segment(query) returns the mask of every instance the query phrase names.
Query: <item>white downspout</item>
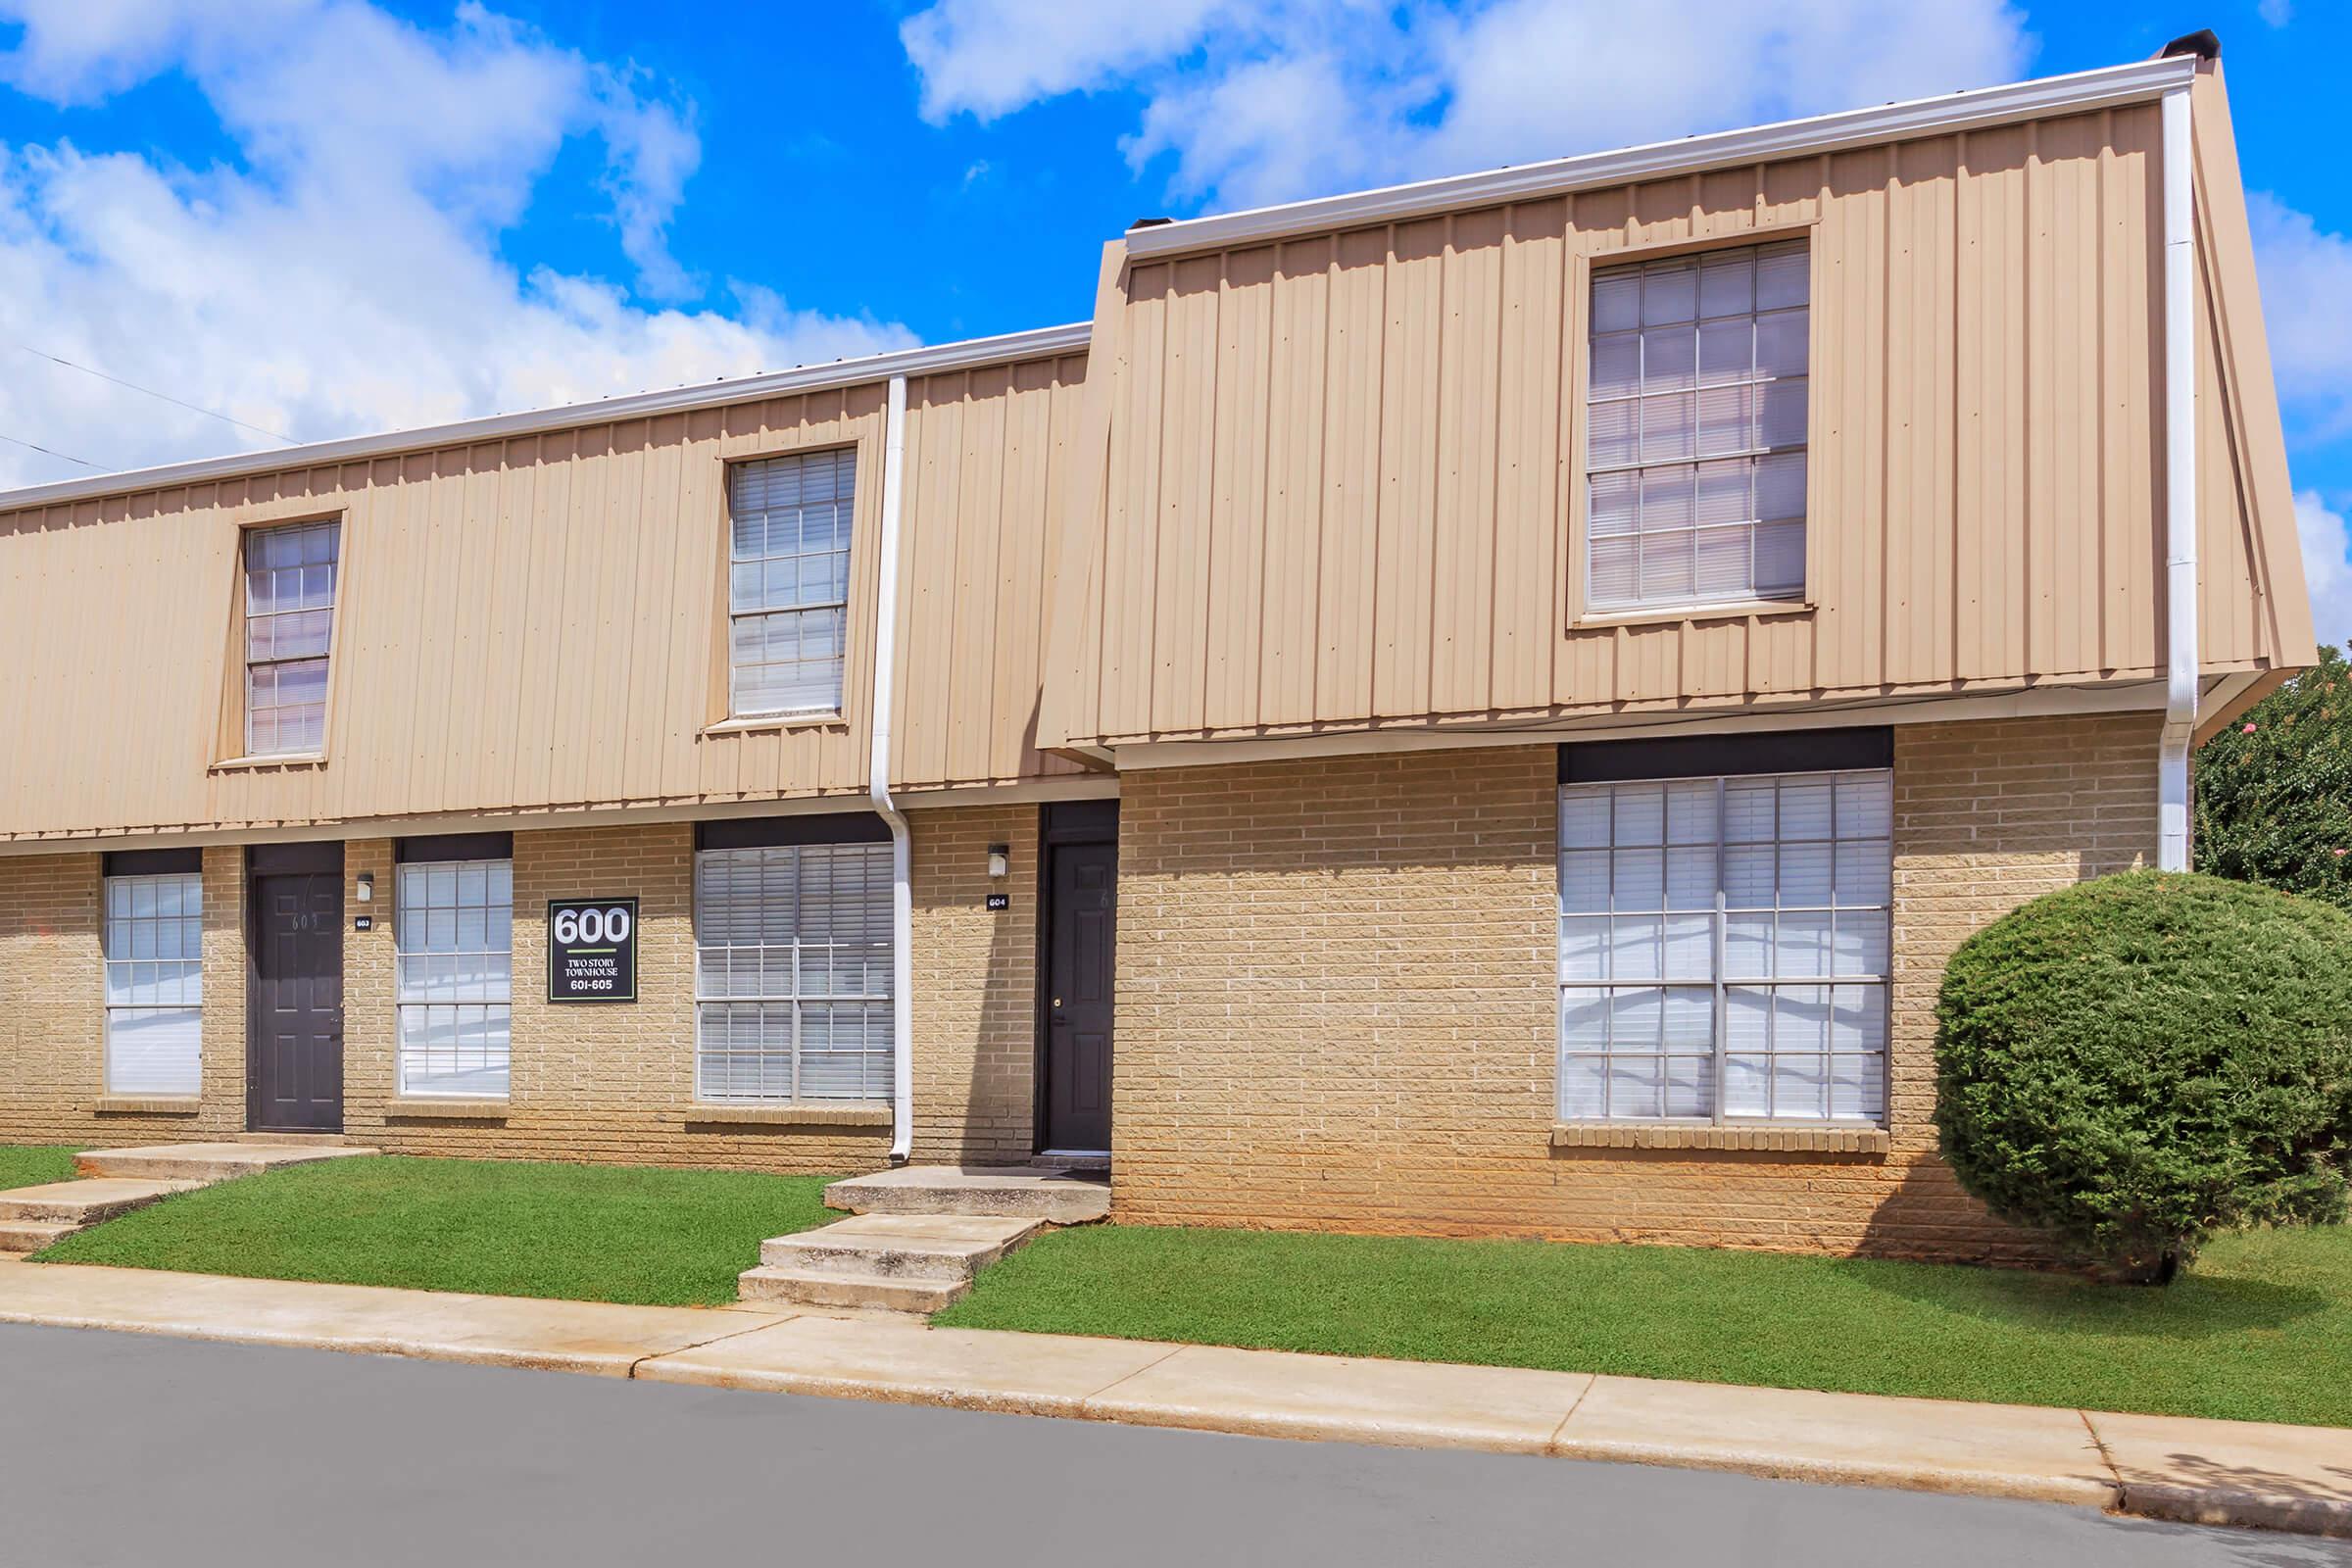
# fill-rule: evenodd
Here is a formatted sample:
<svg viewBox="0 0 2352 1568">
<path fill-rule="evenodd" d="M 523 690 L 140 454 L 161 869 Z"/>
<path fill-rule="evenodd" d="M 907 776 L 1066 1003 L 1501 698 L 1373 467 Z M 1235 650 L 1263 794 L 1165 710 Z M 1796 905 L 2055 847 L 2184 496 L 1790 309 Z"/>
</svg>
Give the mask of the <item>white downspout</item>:
<svg viewBox="0 0 2352 1568">
<path fill-rule="evenodd" d="M 2199 668 L 2197 621 L 2196 395 L 2192 143 L 2189 89 L 2170 90 L 2162 99 L 2165 351 L 2167 636 L 2168 666 L 2167 699 L 2159 750 L 2159 869 L 2177 871 L 2188 869 L 2190 843 L 2190 750 L 2197 718 Z"/>
<path fill-rule="evenodd" d="M 909 830 L 905 816 L 895 808 L 890 792 L 891 747 L 904 459 L 906 381 L 904 375 L 889 379 L 881 506 L 881 530 L 870 727 L 869 792 L 873 808 L 888 825 L 892 838 L 892 910 L 894 1133 L 888 1158 L 893 1165 L 905 1165 L 910 1157 L 912 1129 L 911 1008 L 911 912 Z"/>
</svg>

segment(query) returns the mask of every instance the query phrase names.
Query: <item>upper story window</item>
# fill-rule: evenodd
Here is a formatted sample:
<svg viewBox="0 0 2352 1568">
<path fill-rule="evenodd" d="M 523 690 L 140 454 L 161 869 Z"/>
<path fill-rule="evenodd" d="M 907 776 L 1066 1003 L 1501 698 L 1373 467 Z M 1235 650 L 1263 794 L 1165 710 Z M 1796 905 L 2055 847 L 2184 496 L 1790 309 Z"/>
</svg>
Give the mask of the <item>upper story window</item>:
<svg viewBox="0 0 2352 1568">
<path fill-rule="evenodd" d="M 1588 423 L 1588 609 L 1598 612 L 1797 597 L 1804 592 L 1809 278 L 1808 243 L 1801 240 L 1611 268 L 1593 272 Z"/>
<path fill-rule="evenodd" d="M 845 449 L 738 464 L 728 473 L 731 531 L 730 622 L 731 713 L 738 716 L 838 712 L 842 700 L 856 451 Z"/>
<path fill-rule="evenodd" d="M 245 756 L 316 755 L 323 749 L 329 653 L 337 581 L 340 524 L 332 520 L 247 531 L 244 540 L 245 626 Z"/>
</svg>

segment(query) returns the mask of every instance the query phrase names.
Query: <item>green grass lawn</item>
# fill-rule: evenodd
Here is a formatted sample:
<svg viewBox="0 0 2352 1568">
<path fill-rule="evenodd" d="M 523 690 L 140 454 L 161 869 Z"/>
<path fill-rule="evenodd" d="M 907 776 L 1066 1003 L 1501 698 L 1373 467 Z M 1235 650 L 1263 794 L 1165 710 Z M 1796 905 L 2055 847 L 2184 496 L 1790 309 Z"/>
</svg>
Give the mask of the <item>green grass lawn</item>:
<svg viewBox="0 0 2352 1568">
<path fill-rule="evenodd" d="M 2223 1237 L 2170 1289 L 2099 1285 L 2074 1277 L 2007 1270 L 1649 1247 L 1405 1239 L 1109 1226 L 1054 1232 L 982 1274 L 974 1294 L 935 1319 L 944 1324 L 1789 1387 L 2352 1426 L 2352 1228 Z"/>
<path fill-rule="evenodd" d="M 0 1191 L 74 1179 L 73 1156 L 76 1150 L 73 1147 L 0 1145 Z"/>
<path fill-rule="evenodd" d="M 658 1304 L 714 1304 L 736 1300 L 738 1272 L 757 1264 L 760 1241 L 839 1218 L 821 1205 L 821 1189 L 833 1178 L 522 1162 L 363 1156 L 294 1166 L 182 1195 L 66 1239 L 36 1256 L 41 1260 L 528 1297 Z"/>
</svg>

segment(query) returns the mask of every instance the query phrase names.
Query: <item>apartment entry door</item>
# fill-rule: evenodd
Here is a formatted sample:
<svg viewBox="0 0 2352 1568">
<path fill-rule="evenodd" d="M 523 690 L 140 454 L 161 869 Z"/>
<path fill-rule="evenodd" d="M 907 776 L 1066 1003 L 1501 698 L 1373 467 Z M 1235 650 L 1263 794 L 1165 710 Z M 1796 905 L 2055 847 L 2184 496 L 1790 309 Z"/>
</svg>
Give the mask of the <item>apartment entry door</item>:
<svg viewBox="0 0 2352 1568">
<path fill-rule="evenodd" d="M 341 1132 L 343 1124 L 343 1062 L 342 844 L 254 846 L 248 853 L 248 1126 L 257 1132 Z"/>
<path fill-rule="evenodd" d="M 1110 1150 L 1117 839 L 1117 802 L 1050 804 L 1046 808 L 1044 843 L 1045 931 L 1043 1063 L 1039 1145 L 1042 1152 L 1108 1153 Z"/>
</svg>

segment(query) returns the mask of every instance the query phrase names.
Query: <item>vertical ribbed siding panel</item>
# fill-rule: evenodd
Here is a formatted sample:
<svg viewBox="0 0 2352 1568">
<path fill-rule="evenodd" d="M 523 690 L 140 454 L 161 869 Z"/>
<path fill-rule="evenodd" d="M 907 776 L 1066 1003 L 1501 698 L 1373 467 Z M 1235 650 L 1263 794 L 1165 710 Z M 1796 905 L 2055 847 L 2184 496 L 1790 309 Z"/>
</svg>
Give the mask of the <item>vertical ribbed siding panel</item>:
<svg viewBox="0 0 2352 1568">
<path fill-rule="evenodd" d="M 1831 159 L 1812 278 L 1811 332 L 1817 354 L 1808 442 L 1809 514 L 1823 520 L 1807 530 L 1812 565 L 1808 594 L 1817 604 L 1819 678 L 1828 686 L 1846 687 L 1874 683 L 1884 667 L 1887 368 L 1886 345 L 1887 184 L 1893 170 L 1892 149 L 1874 149 Z"/>
<path fill-rule="evenodd" d="M 2099 595 L 2104 642 L 2100 662 L 2107 668 L 2149 667 L 2161 664 L 2157 615 L 2162 580 L 2162 529 L 2154 526 L 2161 416 L 2154 375 L 2162 329 L 2161 289 L 2155 284 L 2161 266 L 2161 180 L 2158 110 L 2120 110 L 2108 118 L 2113 137 L 2099 158 L 2101 291 L 2100 428 L 2103 531 Z"/>
<path fill-rule="evenodd" d="M 1004 482 L 1004 423 L 1010 386 L 1010 374 L 1000 367 L 970 372 L 968 398 L 961 425 L 962 469 L 950 553 L 955 564 L 954 659 L 945 686 L 948 696 L 947 777 L 986 777 L 994 703 L 997 586 Z"/>
<path fill-rule="evenodd" d="M 1079 670 L 1076 678 L 1101 680 L 1101 712 L 1115 715 L 1133 731 L 1148 730 L 1151 721 L 1159 507 L 1163 440 L 1161 409 L 1173 270 L 1160 264 L 1136 268 L 1131 285 L 1131 303 L 1123 328 L 1123 353 L 1111 410 L 1108 507 L 1102 550 L 1102 625 L 1099 672 Z"/>
<path fill-rule="evenodd" d="M 1323 238 L 1282 247 L 1273 287 L 1268 391 L 1268 486 L 1262 518 L 1263 607 L 1260 629 L 1259 722 L 1276 727 L 1305 723 L 1314 716 L 1318 597 L 1324 534 L 1330 520 L 1323 515 L 1326 363 L 1330 348 L 1330 307 L 1335 241 Z"/>
<path fill-rule="evenodd" d="M 1374 590 L 1381 506 L 1382 338 L 1387 315 L 1389 234 L 1372 228 L 1340 236 L 1332 279 L 1323 442 L 1324 452 L 1315 714 L 1319 719 L 1360 718 L 1372 712 Z"/>
<path fill-rule="evenodd" d="M 1207 605 L 1213 562 L 1213 538 L 1210 527 L 1216 438 L 1218 341 L 1221 260 L 1197 258 L 1176 263 L 1167 319 L 1162 400 L 1164 439 L 1160 455 L 1153 564 L 1143 598 L 1152 625 L 1147 671 L 1150 730 L 1184 732 L 1201 726 L 1208 652 Z"/>
<path fill-rule="evenodd" d="M 1963 260 L 1959 309 L 1957 514 L 1962 519 L 1955 609 L 1959 652 L 1953 675 L 1973 680 L 2023 674 L 2022 615 L 2026 591 L 2024 548 L 2028 440 L 2025 394 L 2027 363 L 2025 166 L 2032 126 L 1974 132 L 1963 138 L 1964 179 L 1958 218 Z"/>
<path fill-rule="evenodd" d="M 1258 724 L 1265 600 L 1264 530 L 1270 438 L 1268 397 L 1274 354 L 1271 335 L 1276 251 L 1270 246 L 1235 253 L 1219 280 L 1214 400 L 1211 416 L 1213 457 L 1207 523 L 1203 723 L 1214 730 Z"/>
<path fill-rule="evenodd" d="M 551 699 L 559 678 L 563 624 L 566 613 L 563 594 L 571 521 L 570 503 L 579 435 L 567 430 L 539 438 L 538 456 L 545 469 L 533 491 L 529 553 L 517 610 L 523 629 L 519 652 L 514 792 L 521 799 L 550 799 L 552 771 L 560 738 L 556 725 L 556 703 Z M 705 545 L 703 560 L 713 561 L 712 547 Z M 690 532 L 694 524 L 687 518 L 681 528 Z"/>
<path fill-rule="evenodd" d="M 1512 208 L 1502 245 L 1493 521 L 1491 682 L 1489 702 L 1502 711 L 1540 709 L 1548 701 L 1564 580 L 1559 571 L 1567 514 L 1560 467 L 1564 359 L 1571 351 L 1564 336 L 1566 203 L 1555 201 Z"/>
<path fill-rule="evenodd" d="M 1441 459 L 1439 440 L 1439 369 L 1445 331 L 1445 259 L 1452 220 L 1439 218 L 1395 226 L 1381 346 L 1378 536 L 1373 599 L 1355 611 L 1370 613 L 1369 639 L 1373 648 L 1372 715 L 1384 717 L 1429 712 L 1432 628 L 1433 513 Z"/>
<path fill-rule="evenodd" d="M 1495 609 L 1497 406 L 1503 313 L 1501 297 L 1506 214 L 1491 209 L 1455 218 L 1443 260 L 1444 303 L 1439 368 L 1431 596 L 1429 705 L 1438 712 L 1477 712 L 1493 706 L 1493 645 Z"/>
<path fill-rule="evenodd" d="M 1886 680 L 1917 682 L 1938 679 L 1953 666 L 1953 580 L 1956 545 L 1954 453 L 1957 147 L 1949 137 L 1898 148 L 1896 172 L 1889 182 L 1888 412 L 1887 416 Z"/>
</svg>

